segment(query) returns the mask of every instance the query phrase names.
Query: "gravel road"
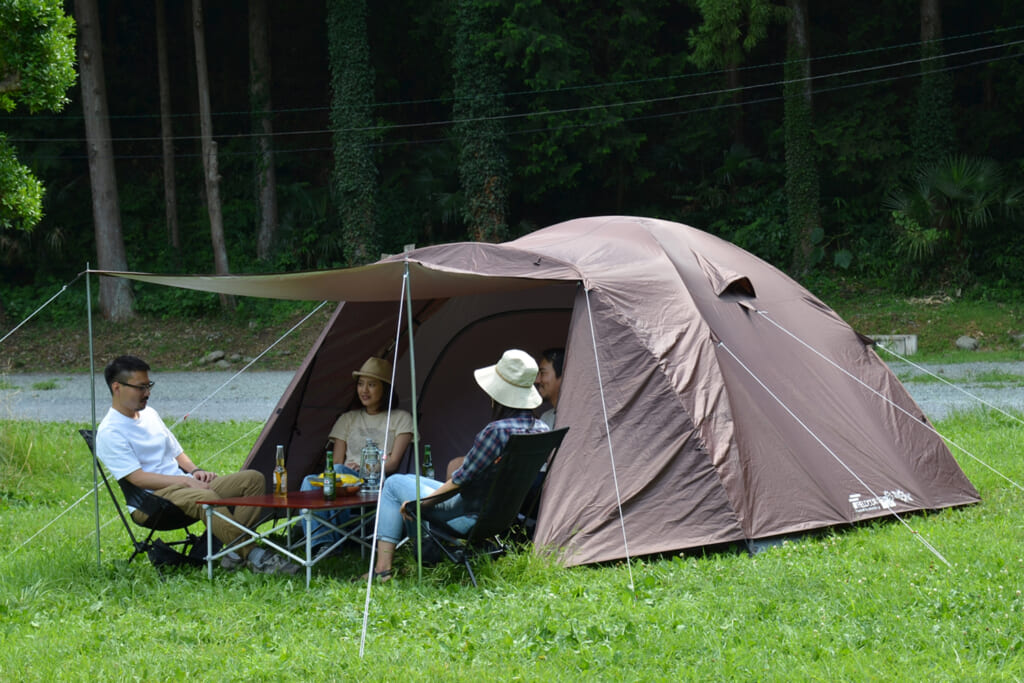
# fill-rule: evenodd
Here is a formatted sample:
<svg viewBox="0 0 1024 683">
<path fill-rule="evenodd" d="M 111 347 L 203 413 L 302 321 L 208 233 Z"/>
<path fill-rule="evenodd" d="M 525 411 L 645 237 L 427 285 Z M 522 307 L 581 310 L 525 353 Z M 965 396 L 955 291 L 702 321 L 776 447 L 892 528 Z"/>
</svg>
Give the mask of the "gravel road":
<svg viewBox="0 0 1024 683">
<path fill-rule="evenodd" d="M 267 420 L 294 375 L 292 371 L 245 372 L 229 383 L 235 372 L 189 372 L 161 373 L 153 371 L 149 374 L 155 385 L 152 391 L 151 404 L 168 423 L 188 414 L 190 420 L 226 421 L 233 420 Z M 88 374 L 21 374 L 0 376 L 0 418 L 58 421 L 91 422 L 92 406 Z M 95 379 L 96 419 L 101 420 L 110 406 L 110 394 L 100 373 Z"/>
<path fill-rule="evenodd" d="M 294 374 L 288 372 L 246 372 L 229 382 L 234 372 L 214 372 L 150 373 L 155 383 L 151 403 L 167 421 L 174 421 L 187 414 L 190 420 L 267 420 Z M 897 361 L 892 367 L 925 413 L 933 421 L 942 419 L 952 412 L 970 410 L 984 405 L 960 390 L 965 390 L 982 400 L 1003 410 L 1024 411 L 1024 363 L 971 363 L 929 366 L 929 371 L 956 384 L 951 386 L 933 379 L 926 382 L 913 380 L 923 372 Z M 24 374 L 0 376 L 0 418 L 85 422 L 91 422 L 91 403 L 88 376 L 68 374 Z M 95 382 L 97 421 L 102 418 L 109 406 L 109 395 L 101 375 Z"/>
</svg>

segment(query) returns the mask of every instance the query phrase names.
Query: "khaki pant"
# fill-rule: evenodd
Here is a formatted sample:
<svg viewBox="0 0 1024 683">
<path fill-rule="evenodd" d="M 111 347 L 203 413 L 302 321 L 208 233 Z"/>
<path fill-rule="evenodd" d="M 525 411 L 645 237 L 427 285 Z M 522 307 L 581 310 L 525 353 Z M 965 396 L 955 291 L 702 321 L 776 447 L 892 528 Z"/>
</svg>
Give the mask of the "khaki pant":
<svg viewBox="0 0 1024 683">
<path fill-rule="evenodd" d="M 210 489 L 200 489 L 178 484 L 154 491 L 155 495 L 167 499 L 183 510 L 188 516 L 205 521 L 204 511 L 197 501 L 207 499 L 259 495 L 265 493 L 266 483 L 264 475 L 254 470 L 246 470 L 239 472 L 217 477 L 210 484 Z M 237 506 L 234 510 L 224 509 L 219 511 L 243 526 L 250 528 L 260 519 L 262 508 L 254 506 Z M 226 546 L 244 533 L 226 521 L 214 516 L 212 522 L 212 533 Z M 142 525 L 148 516 L 138 509 L 131 514 L 134 520 Z M 252 545 L 239 549 L 239 554 L 246 557 Z"/>
</svg>

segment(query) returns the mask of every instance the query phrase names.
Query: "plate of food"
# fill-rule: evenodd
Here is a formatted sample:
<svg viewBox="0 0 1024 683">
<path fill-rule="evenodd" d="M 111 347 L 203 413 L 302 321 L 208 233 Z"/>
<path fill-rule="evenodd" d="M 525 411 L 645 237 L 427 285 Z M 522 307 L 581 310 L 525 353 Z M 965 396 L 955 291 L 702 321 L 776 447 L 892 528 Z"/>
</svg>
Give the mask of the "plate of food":
<svg viewBox="0 0 1024 683">
<path fill-rule="evenodd" d="M 359 491 L 364 480 L 358 476 L 347 474 L 335 473 L 335 480 L 336 492 L 340 494 L 353 494 Z M 313 486 L 322 488 L 323 484 L 323 475 L 311 478 L 310 482 Z"/>
</svg>

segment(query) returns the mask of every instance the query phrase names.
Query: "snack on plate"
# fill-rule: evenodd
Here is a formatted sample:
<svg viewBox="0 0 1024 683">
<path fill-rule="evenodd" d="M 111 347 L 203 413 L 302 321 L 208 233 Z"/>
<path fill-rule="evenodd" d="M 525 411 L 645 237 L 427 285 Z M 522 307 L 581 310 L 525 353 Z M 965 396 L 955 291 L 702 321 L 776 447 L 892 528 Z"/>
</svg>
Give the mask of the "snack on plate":
<svg viewBox="0 0 1024 683">
<path fill-rule="evenodd" d="M 354 475 L 346 473 L 335 473 L 335 480 L 337 488 L 345 488 L 347 492 L 352 487 L 357 487 L 363 483 L 363 479 Z M 309 482 L 316 487 L 323 487 L 323 475 L 314 477 Z"/>
</svg>

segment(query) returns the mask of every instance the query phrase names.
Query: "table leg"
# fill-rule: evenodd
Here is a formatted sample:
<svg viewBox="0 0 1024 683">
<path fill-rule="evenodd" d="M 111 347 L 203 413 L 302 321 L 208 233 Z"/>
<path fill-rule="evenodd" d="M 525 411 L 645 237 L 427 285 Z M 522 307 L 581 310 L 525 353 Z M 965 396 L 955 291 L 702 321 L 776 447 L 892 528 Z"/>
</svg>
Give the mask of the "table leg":
<svg viewBox="0 0 1024 683">
<path fill-rule="evenodd" d="M 203 505 L 206 515 L 207 556 L 208 579 L 212 582 L 213 576 L 213 543 L 212 520 L 213 514 L 211 505 Z"/>
<path fill-rule="evenodd" d="M 312 556 L 312 512 L 307 508 L 303 508 L 300 513 L 304 521 L 305 531 L 305 556 L 306 588 L 308 591 L 311 578 Z"/>
</svg>

